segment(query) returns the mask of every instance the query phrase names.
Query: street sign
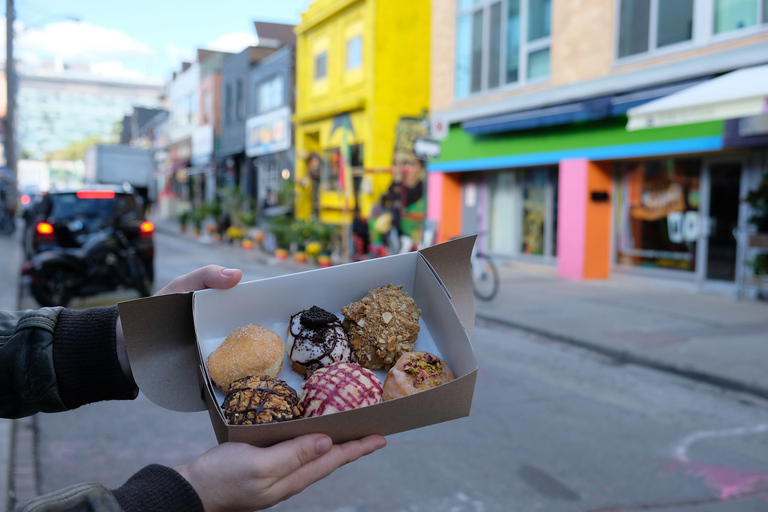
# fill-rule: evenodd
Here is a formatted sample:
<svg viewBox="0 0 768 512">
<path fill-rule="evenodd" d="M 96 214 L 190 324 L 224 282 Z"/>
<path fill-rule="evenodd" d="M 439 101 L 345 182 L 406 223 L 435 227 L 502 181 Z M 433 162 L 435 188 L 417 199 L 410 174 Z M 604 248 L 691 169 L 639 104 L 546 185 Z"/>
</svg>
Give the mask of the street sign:
<svg viewBox="0 0 768 512">
<path fill-rule="evenodd" d="M 414 142 L 413 149 L 416 156 L 423 159 L 436 158 L 440 156 L 440 143 L 436 141 L 428 139 L 416 139 Z"/>
<path fill-rule="evenodd" d="M 449 124 L 444 119 L 436 118 L 430 118 L 430 134 L 433 139 L 438 140 L 444 140 L 448 137 Z"/>
</svg>

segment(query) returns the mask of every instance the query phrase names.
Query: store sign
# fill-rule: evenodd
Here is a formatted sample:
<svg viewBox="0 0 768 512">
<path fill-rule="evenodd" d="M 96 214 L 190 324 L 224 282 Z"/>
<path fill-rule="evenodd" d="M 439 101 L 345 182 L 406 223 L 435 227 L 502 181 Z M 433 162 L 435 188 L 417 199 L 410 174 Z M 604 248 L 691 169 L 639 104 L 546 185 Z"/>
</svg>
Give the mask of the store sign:
<svg viewBox="0 0 768 512">
<path fill-rule="evenodd" d="M 667 223 L 669 236 L 669 240 L 674 243 L 695 242 L 699 236 L 699 216 L 697 211 L 689 211 L 685 212 L 678 212 L 670 213 L 667 217 Z"/>
<path fill-rule="evenodd" d="M 289 149 L 291 145 L 291 128 L 290 107 L 284 107 L 273 112 L 251 118 L 246 121 L 246 155 L 251 157 L 274 153 Z"/>
<path fill-rule="evenodd" d="M 193 131 L 192 138 L 192 156 L 191 158 L 192 164 L 197 165 L 203 164 L 208 162 L 213 154 L 214 146 L 214 130 L 212 125 L 206 125 L 197 128 Z"/>
<path fill-rule="evenodd" d="M 738 125 L 738 132 L 740 137 L 743 137 L 768 134 L 768 114 L 760 114 L 762 115 L 751 116 L 740 119 Z"/>
</svg>

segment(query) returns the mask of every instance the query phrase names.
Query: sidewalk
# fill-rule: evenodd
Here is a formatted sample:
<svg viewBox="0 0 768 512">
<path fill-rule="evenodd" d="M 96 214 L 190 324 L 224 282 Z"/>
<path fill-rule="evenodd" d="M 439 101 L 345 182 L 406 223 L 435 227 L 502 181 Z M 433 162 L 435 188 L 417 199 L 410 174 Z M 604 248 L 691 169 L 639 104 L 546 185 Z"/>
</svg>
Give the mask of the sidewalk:
<svg viewBox="0 0 768 512">
<path fill-rule="evenodd" d="M 21 222 L 17 222 L 17 230 L 10 236 L 0 236 L 0 309 L 5 310 L 18 310 L 18 286 L 22 262 L 21 239 Z M 0 512 L 5 512 L 9 507 L 9 486 L 11 475 L 12 447 L 13 420 L 0 419 Z"/>
<path fill-rule="evenodd" d="M 500 264 L 501 284 L 499 294 L 492 302 L 476 301 L 476 317 L 489 320 L 541 334 L 604 354 L 621 362 L 638 364 L 768 398 L 768 302 L 746 300 L 738 301 L 731 297 L 641 282 L 633 278 L 618 276 L 606 281 L 568 281 L 557 278 L 553 270 L 522 270 L 511 264 Z"/>
</svg>

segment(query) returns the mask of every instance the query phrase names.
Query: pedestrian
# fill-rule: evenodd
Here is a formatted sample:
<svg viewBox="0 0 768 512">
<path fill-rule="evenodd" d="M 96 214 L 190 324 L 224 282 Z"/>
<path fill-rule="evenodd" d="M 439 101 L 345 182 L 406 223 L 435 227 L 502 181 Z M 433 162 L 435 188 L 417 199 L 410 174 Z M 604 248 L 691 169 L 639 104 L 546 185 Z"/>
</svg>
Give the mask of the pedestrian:
<svg viewBox="0 0 768 512">
<path fill-rule="evenodd" d="M 53 512 L 76 511 L 132 512 L 173 511 L 227 512 L 261 510 L 281 502 L 330 474 L 338 468 L 386 445 L 384 437 L 372 436 L 334 446 L 330 438 L 322 434 L 309 434 L 266 448 L 259 448 L 241 443 L 224 443 L 209 450 L 188 464 L 173 468 L 157 465 L 147 466 L 135 474 L 120 488 L 111 490 L 97 483 L 83 483 L 40 497 L 20 506 L 17 511 Z M 0 417 L 17 418 L 41 412 L 61 412 L 102 400 L 128 400 L 137 398 L 138 388 L 133 380 L 117 308 L 113 306 L 76 311 L 59 307 L 0 314 Z M 227 289 L 236 285 L 243 275 L 240 270 L 210 265 L 176 278 L 157 295 L 212 288 Z"/>
</svg>

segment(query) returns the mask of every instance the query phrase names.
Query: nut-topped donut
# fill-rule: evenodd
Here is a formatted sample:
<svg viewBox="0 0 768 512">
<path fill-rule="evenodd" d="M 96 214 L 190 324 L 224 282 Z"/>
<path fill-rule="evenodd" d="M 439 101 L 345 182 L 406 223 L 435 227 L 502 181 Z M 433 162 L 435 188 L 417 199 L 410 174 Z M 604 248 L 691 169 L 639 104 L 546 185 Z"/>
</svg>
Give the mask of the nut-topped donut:
<svg viewBox="0 0 768 512">
<path fill-rule="evenodd" d="M 371 370 L 390 369 L 402 354 L 413 350 L 420 330 L 419 321 L 421 312 L 411 295 L 402 290 L 402 285 L 396 286 L 390 284 L 370 291 L 364 298 L 340 308 L 344 318 L 342 323 L 349 336 L 353 353 L 353 361 Z"/>
<path fill-rule="evenodd" d="M 389 370 L 383 388 L 383 397 L 384 401 L 409 395 L 432 388 L 451 381 L 455 378 L 453 373 L 446 363 L 440 358 L 428 352 L 410 352 L 402 355 L 398 360 L 394 367 Z"/>
</svg>

